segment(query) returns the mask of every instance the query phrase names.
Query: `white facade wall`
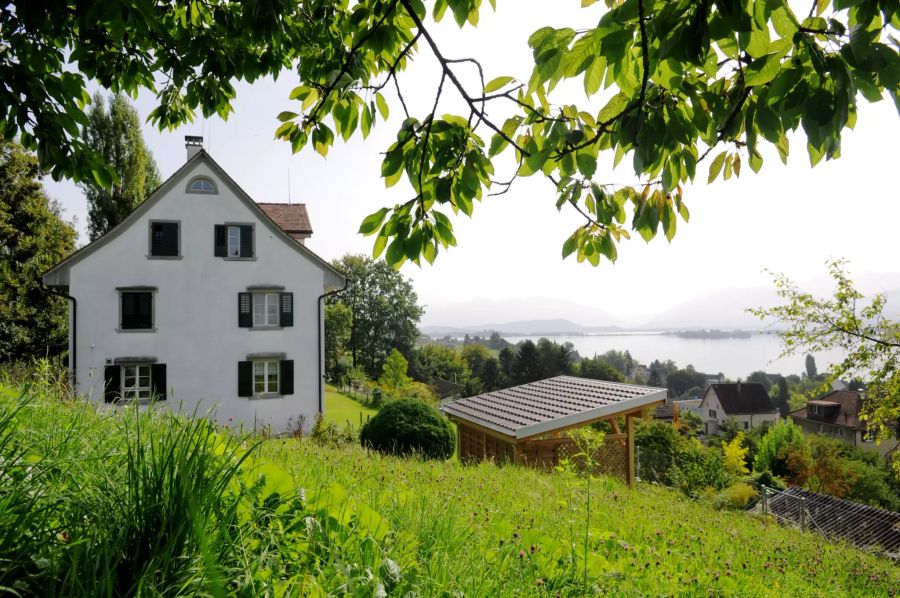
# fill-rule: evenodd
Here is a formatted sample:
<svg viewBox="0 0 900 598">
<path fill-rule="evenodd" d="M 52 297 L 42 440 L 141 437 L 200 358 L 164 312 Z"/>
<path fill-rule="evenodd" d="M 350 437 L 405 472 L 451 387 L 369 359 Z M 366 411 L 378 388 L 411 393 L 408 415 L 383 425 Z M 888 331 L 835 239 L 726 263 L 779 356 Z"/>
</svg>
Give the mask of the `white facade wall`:
<svg viewBox="0 0 900 598">
<path fill-rule="evenodd" d="M 756 414 L 729 414 L 725 412 L 715 392 L 710 387 L 699 405 L 699 413 L 703 423 L 704 434 L 717 434 L 725 420 L 730 417 L 736 421 L 742 430 L 748 430 L 761 425 L 765 422 L 773 424 L 779 420 L 780 416 L 779 412 Z M 715 412 L 715 416 L 711 415 L 711 411 Z"/>
<path fill-rule="evenodd" d="M 123 357 L 153 357 L 167 368 L 168 407 L 189 413 L 214 410 L 213 417 L 219 424 L 248 429 L 268 427 L 278 433 L 296 429 L 301 422 L 308 432 L 321 405 L 320 384 L 321 370 L 319 300 L 325 289 L 325 273 L 322 266 L 289 245 L 286 240 L 272 231 L 203 160 L 199 160 L 171 189 L 125 230 L 70 267 L 69 292 L 77 301 L 77 390 L 98 402 L 104 402 L 104 367 Z M 275 398 L 255 399 L 238 397 L 238 363 L 254 353 L 281 353 L 294 362 L 294 395 Z M 274 285 L 294 294 L 294 326 L 274 330 L 256 330 L 238 327 L 238 293 L 259 285 Z M 154 332 L 118 331 L 120 299 L 117 287 L 154 286 Z M 214 225 L 228 223 L 254 223 L 255 258 L 248 260 L 229 260 L 214 256 Z M 148 259 L 150 220 L 180 220 L 181 259 Z M 197 175 L 209 176 L 218 186 L 218 194 L 186 193 L 187 184 Z"/>
</svg>

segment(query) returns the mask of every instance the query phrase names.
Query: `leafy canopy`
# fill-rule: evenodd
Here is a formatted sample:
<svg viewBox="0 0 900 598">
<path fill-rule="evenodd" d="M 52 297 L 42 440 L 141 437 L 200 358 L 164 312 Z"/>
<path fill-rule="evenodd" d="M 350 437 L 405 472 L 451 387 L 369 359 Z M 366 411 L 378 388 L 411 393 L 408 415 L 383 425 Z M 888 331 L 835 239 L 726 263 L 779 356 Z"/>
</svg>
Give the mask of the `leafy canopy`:
<svg viewBox="0 0 900 598">
<path fill-rule="evenodd" d="M 234 79 L 250 81 L 293 68 L 301 83 L 289 94 L 297 109 L 280 113 L 277 134 L 297 151 L 309 145 L 324 156 L 339 138 L 369 134 L 376 122 L 400 108 L 405 117 L 381 164 L 387 187 L 405 178 L 413 188 L 412 196 L 365 218 L 359 232 L 374 236 L 374 255 L 397 267 L 407 260 L 433 262 L 440 250 L 456 244 L 450 213 L 472 216 L 476 200 L 508 190 L 518 178 L 540 175 L 551 181 L 557 207 L 577 210 L 585 220 L 563 243 L 562 254 L 597 265 L 602 257 L 615 261 L 618 242 L 636 232 L 648 242 L 660 232 L 671 241 L 679 219 L 688 220 L 684 186 L 695 180 L 738 177 L 747 164 L 755 173 L 763 167 L 762 147 L 772 145 L 786 162 L 795 133 L 802 127 L 811 164 L 840 156 L 842 131 L 856 122 L 858 96 L 874 102 L 889 94 L 900 107 L 900 56 L 894 35 L 900 26 L 898 2 L 881 0 L 816 0 L 800 13 L 785 0 L 606 0 L 608 9 L 596 23 L 578 22 L 574 28 L 542 27 L 529 38 L 535 65 L 529 78 L 487 74 L 475 57 L 447 57 L 429 30 L 449 14 L 459 27 L 478 25 L 482 0 L 255 0 L 172 1 L 124 0 L 114 3 L 28 2 L 20 0 L 0 9 L 0 81 L 0 127 L 7 139 L 17 135 L 56 176 L 91 177 L 106 187 L 115 179 L 79 137 L 87 101 L 86 78 L 116 91 L 154 90 L 160 103 L 149 119 L 164 128 L 190 121 L 197 110 L 226 117 L 231 110 Z M 397 74 L 424 48 L 442 67 L 431 109 L 423 114 L 410 113 Z M 560 103 L 554 92 L 566 80 L 580 82 L 586 97 L 580 104 Z M 615 164 L 629 159 L 636 182 L 614 184 L 602 152 Z M 451 90 L 465 102 L 463 114 L 442 114 L 441 100 Z M 478 73 L 480 83 L 473 88 L 459 78 L 463 68 Z M 510 172 L 495 178 L 504 156 L 510 157 Z M 708 176 L 697 169 L 709 158 Z"/>
<path fill-rule="evenodd" d="M 781 328 L 782 355 L 814 353 L 836 348 L 845 355 L 843 360 L 831 366 L 819 390 L 825 393 L 833 381 L 860 377 L 867 383 L 860 418 L 865 421 L 870 433 L 875 434 L 879 440 L 887 440 L 900 433 L 900 323 L 885 316 L 886 297 L 882 294 L 875 295 L 868 303 L 864 303 L 864 297 L 855 287 L 846 270 L 846 261 L 836 260 L 827 265 L 835 286 L 833 297 L 820 298 L 804 291 L 784 275 L 774 275 L 774 281 L 778 294 L 785 304 L 771 308 L 759 308 L 749 310 L 760 318 L 773 318 Z M 816 375 L 814 360 L 808 354 L 807 368 L 812 376 Z M 894 464 L 900 472 L 900 456 L 895 456 Z"/>
<path fill-rule="evenodd" d="M 71 253 L 74 248 L 76 234 L 74 228 L 62 218 L 58 204 L 46 196 L 41 185 L 39 168 L 36 157 L 17 144 L 0 141 L 0 362 L 19 360 L 62 352 L 67 340 L 67 302 L 62 298 L 52 294 L 39 282 L 42 273 Z"/>
<path fill-rule="evenodd" d="M 124 95 L 118 94 L 110 98 L 108 110 L 102 94 L 96 93 L 88 115 L 88 125 L 85 129 L 87 145 L 100 155 L 116 174 L 116 182 L 110 187 L 103 187 L 91 179 L 82 183 L 88 205 L 88 229 L 91 240 L 96 239 L 126 218 L 161 182 L 156 164 L 149 149 L 145 145 L 137 112 Z"/>
</svg>

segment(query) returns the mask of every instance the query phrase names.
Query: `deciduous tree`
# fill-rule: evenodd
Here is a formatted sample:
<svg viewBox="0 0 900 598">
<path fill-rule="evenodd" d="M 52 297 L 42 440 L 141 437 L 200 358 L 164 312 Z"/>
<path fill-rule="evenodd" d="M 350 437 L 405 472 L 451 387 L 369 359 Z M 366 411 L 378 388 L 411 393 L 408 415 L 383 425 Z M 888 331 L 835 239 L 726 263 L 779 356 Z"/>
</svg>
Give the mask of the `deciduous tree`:
<svg viewBox="0 0 900 598">
<path fill-rule="evenodd" d="M 126 218 L 161 182 L 156 164 L 149 149 L 145 145 L 137 112 L 123 93 L 116 94 L 109 99 L 108 108 L 102 95 L 98 92 L 94 97 L 92 106 L 88 113 L 88 124 L 85 130 L 86 144 L 110 166 L 116 175 L 111 186 L 102 185 L 93 180 L 85 180 L 82 185 L 88 204 L 88 230 L 91 240 L 96 239 Z"/>
<path fill-rule="evenodd" d="M 345 355 L 351 337 L 352 325 L 352 310 L 339 300 L 325 305 L 324 312 L 324 328 L 325 332 L 324 341 L 325 369 L 326 375 L 333 380 L 339 369 L 338 363 Z"/>
<path fill-rule="evenodd" d="M 332 263 L 335 267 L 347 275 L 347 288 L 338 294 L 330 296 L 327 300 L 330 304 L 340 302 L 346 305 L 352 313 L 352 322 L 350 338 L 347 346 L 352 356 L 353 364 L 364 369 L 371 378 L 379 377 L 385 359 L 394 348 L 407 355 L 412 351 L 417 335 L 417 324 L 424 310 L 417 303 L 417 296 L 409 280 L 384 262 L 376 262 L 364 255 L 347 255 Z"/>
<path fill-rule="evenodd" d="M 37 158 L 16 143 L 0 142 L 0 361 L 4 362 L 63 351 L 67 338 L 67 301 L 53 294 L 39 282 L 43 273 L 73 251 L 76 234 L 74 228 L 62 219 L 59 205 L 47 197 L 42 188 Z"/>
<path fill-rule="evenodd" d="M 782 356 L 839 349 L 845 356 L 843 360 L 831 366 L 820 391 L 824 391 L 832 381 L 860 376 L 866 381 L 865 398 L 860 416 L 881 440 L 897 435 L 900 418 L 900 322 L 893 321 L 884 315 L 885 295 L 876 295 L 866 304 L 864 297 L 855 287 L 846 270 L 846 262 L 839 260 L 827 264 L 835 286 L 833 297 L 819 298 L 803 291 L 784 275 L 775 275 L 774 279 L 778 294 L 786 303 L 778 307 L 752 309 L 751 312 L 762 318 L 773 318 L 781 326 Z M 900 472 L 900 455 L 894 459 L 895 466 Z"/>
<path fill-rule="evenodd" d="M 337 140 L 368 132 L 389 113 L 388 88 L 397 94 L 392 108 L 405 114 L 395 141 L 385 152 L 381 171 L 389 187 L 405 177 L 414 191 L 364 219 L 360 231 L 375 236 L 374 249 L 390 263 L 436 258 L 438 251 L 456 243 L 450 212 L 472 215 L 476 200 L 507 190 L 518 178 L 542 175 L 555 205 L 577 212 L 584 220 L 562 244 L 562 253 L 593 264 L 617 257 L 616 243 L 636 232 L 648 241 L 661 231 L 668 240 L 676 233 L 678 219 L 687 220 L 686 187 L 698 177 L 711 181 L 762 169 L 764 145 L 773 146 L 784 162 L 801 127 L 811 164 L 840 156 L 842 132 L 856 122 L 858 96 L 876 102 L 888 94 L 900 106 L 900 56 L 893 38 L 900 24 L 898 3 L 884 0 L 818 1 L 799 13 L 785 0 L 606 0 L 606 13 L 591 12 L 570 27 L 541 27 L 527 40 L 535 62 L 531 74 L 487 73 L 475 56 L 450 57 L 434 35 L 435 23 L 450 15 L 459 27 L 477 26 L 484 3 L 471 0 L 380 0 L 301 2 L 292 0 L 122 1 L 114 3 L 36 2 L 16 0 L 0 8 L 0 81 L 0 130 L 7 139 L 18 135 L 55 176 L 90 177 L 108 188 L 114 177 L 83 141 L 87 79 L 116 91 L 154 90 L 159 103 L 149 118 L 163 128 L 191 121 L 197 110 L 226 117 L 232 109 L 233 80 L 250 80 L 292 68 L 301 82 L 290 95 L 297 108 L 277 115 L 282 124 L 275 133 L 297 151 L 308 145 L 324 155 Z M 433 55 L 441 69 L 425 111 L 405 102 L 400 74 L 417 53 Z M 634 176 L 620 184 L 607 165 L 628 159 Z M 465 108 L 457 114 L 441 112 L 446 93 L 460 97 Z M 575 103 L 558 89 L 582 86 L 586 97 Z M 582 0 L 588 12 L 595 0 Z"/>
</svg>

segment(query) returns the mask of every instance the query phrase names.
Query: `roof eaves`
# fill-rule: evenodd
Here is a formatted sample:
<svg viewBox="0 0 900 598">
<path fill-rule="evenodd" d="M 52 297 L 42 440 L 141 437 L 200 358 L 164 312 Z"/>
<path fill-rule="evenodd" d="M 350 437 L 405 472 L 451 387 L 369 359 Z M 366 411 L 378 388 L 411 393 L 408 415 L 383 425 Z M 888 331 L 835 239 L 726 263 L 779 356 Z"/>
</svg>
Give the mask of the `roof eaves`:
<svg viewBox="0 0 900 598">
<path fill-rule="evenodd" d="M 643 396 L 609 404 L 589 410 L 522 427 L 515 430 L 515 435 L 517 439 L 529 437 L 552 431 L 556 429 L 569 427 L 601 418 L 605 416 L 612 416 L 620 413 L 637 409 L 665 400 L 667 395 L 666 388 Z"/>
<path fill-rule="evenodd" d="M 75 251 L 60 262 L 43 273 L 41 277 L 44 284 L 50 287 L 69 286 L 69 271 L 71 267 L 98 249 L 114 239 L 131 226 L 134 221 L 138 219 L 184 176 L 190 166 L 205 155 L 205 151 L 201 149 L 161 184 L 123 220 L 100 237 Z"/>
<path fill-rule="evenodd" d="M 439 410 L 443 412 L 448 416 L 463 421 L 473 423 L 486 428 L 490 429 L 508 437 L 513 440 L 516 438 L 515 431 L 498 425 L 494 423 L 472 415 L 460 413 L 452 407 L 453 401 L 439 407 Z"/>
</svg>

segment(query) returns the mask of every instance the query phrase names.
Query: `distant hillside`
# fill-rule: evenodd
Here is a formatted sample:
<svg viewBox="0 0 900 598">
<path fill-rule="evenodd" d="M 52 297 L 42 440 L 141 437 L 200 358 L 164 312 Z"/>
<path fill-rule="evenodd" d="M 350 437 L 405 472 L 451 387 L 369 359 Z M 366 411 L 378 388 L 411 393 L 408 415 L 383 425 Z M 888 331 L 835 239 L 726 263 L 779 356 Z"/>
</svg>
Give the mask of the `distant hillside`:
<svg viewBox="0 0 900 598">
<path fill-rule="evenodd" d="M 604 310 L 601 304 L 590 304 L 546 297 L 531 297 L 517 299 L 493 300 L 478 298 L 469 301 L 438 305 L 426 305 L 422 323 L 422 329 L 437 328 L 452 330 L 472 330 L 479 331 L 496 323 L 514 324 L 526 321 L 546 321 L 566 319 L 570 324 L 574 322 L 583 327 L 599 327 L 622 326 L 623 321 Z M 573 327 L 565 331 L 576 331 Z"/>
<path fill-rule="evenodd" d="M 431 336 L 474 334 L 482 335 L 487 331 L 495 330 L 502 334 L 519 335 L 583 334 L 629 330 L 695 330 L 708 329 L 731 330 L 761 330 L 770 326 L 746 311 L 750 307 L 771 307 L 781 303 L 773 287 L 750 287 L 721 290 L 684 302 L 646 318 L 620 318 L 605 311 L 602 307 L 544 297 L 537 297 L 497 301 L 481 299 L 445 305 L 427 306 L 420 330 Z M 885 285 L 895 283 L 894 278 L 889 276 L 879 285 L 873 281 L 874 276 L 861 276 L 858 287 L 868 298 L 878 292 L 886 293 L 887 300 L 886 315 L 892 319 L 900 319 L 900 288 L 890 287 L 886 292 Z M 834 291 L 827 280 L 816 279 L 801 287 L 823 298 Z"/>
<path fill-rule="evenodd" d="M 614 326 L 606 327 L 589 327 L 564 319 L 546 319 L 544 320 L 528 320 L 508 322 L 499 324 L 483 324 L 472 326 L 453 327 L 449 326 L 424 326 L 420 328 L 421 332 L 431 337 L 436 338 L 447 336 L 479 335 L 488 336 L 495 331 L 503 335 L 519 336 L 526 335 L 576 335 L 600 332 L 610 332 L 622 329 Z"/>
</svg>

